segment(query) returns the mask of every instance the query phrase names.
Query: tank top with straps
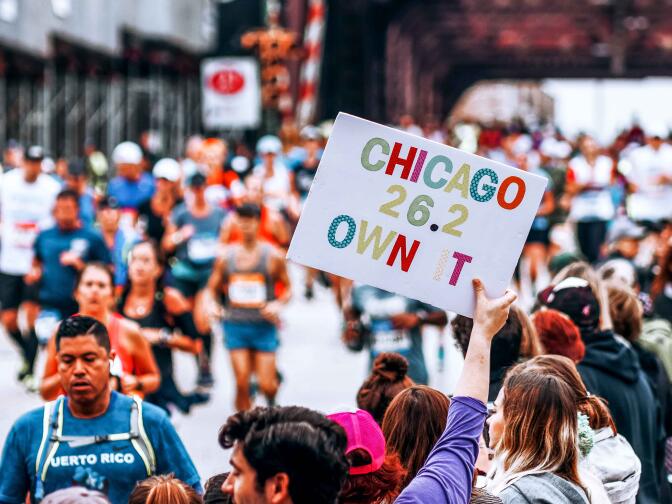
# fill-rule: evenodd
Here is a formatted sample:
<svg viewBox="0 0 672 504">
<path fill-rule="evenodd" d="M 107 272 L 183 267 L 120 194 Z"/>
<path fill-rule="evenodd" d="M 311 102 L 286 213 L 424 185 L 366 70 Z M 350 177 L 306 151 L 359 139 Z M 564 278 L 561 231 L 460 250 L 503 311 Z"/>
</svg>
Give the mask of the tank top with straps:
<svg viewBox="0 0 672 504">
<path fill-rule="evenodd" d="M 107 326 L 111 348 L 116 351 L 117 357 L 121 363 L 124 373 L 135 375 L 135 366 L 133 357 L 121 343 L 121 321 L 123 317 L 116 313 L 110 315 Z"/>
<path fill-rule="evenodd" d="M 120 305 L 120 309 L 126 317 L 135 322 L 142 328 L 155 329 L 161 329 L 166 328 L 172 330 L 172 327 L 166 319 L 166 309 L 163 300 L 163 293 L 156 291 L 151 309 L 148 314 L 143 317 L 133 318 L 124 312 L 126 297 L 122 298 Z M 163 379 L 173 375 L 173 370 L 172 349 L 156 345 L 152 345 L 152 350 L 159 370 Z"/>
<path fill-rule="evenodd" d="M 269 259 L 273 250 L 272 246 L 263 242 L 258 244 L 259 252 L 259 259 L 254 266 L 244 269 L 238 267 L 236 259 L 243 247 L 234 245 L 228 252 L 226 257 L 227 265 L 226 277 L 228 288 L 226 299 L 226 313 L 225 320 L 230 322 L 245 323 L 256 323 L 267 321 L 260 313 L 260 309 L 268 302 L 275 299 L 275 286 L 269 270 Z"/>
</svg>

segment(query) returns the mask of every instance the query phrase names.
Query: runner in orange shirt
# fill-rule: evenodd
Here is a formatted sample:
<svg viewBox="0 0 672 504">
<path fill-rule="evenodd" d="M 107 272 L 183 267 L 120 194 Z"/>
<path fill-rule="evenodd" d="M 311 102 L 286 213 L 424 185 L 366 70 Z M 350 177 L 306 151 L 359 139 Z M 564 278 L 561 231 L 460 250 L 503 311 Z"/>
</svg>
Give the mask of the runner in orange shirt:
<svg viewBox="0 0 672 504">
<path fill-rule="evenodd" d="M 149 342 L 143 337 L 139 325 L 110 310 L 114 303 L 113 294 L 113 276 L 108 267 L 101 263 L 88 263 L 82 271 L 78 279 L 74 296 L 79 305 L 79 314 L 92 317 L 104 324 L 108 330 L 111 346 L 117 355 L 112 368 L 118 380 L 118 387 L 124 394 L 134 394 L 142 396 L 158 389 L 160 382 L 160 375 Z M 55 340 L 52 336 L 47 346 L 47 358 L 42 382 L 40 386 L 40 394 L 46 400 L 52 400 L 64 393 L 57 367 Z"/>
</svg>

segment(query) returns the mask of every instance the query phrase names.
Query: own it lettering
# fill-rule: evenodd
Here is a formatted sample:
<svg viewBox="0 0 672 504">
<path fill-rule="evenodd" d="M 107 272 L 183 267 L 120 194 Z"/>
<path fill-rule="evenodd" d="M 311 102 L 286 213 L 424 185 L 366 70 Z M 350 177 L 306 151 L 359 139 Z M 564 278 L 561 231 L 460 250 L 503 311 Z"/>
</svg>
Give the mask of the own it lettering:
<svg viewBox="0 0 672 504">
<path fill-rule="evenodd" d="M 368 220 L 361 220 L 359 233 L 357 237 L 357 253 L 362 254 L 373 244 L 371 256 L 374 260 L 379 260 L 384 253 L 387 257 L 386 264 L 392 267 L 399 257 L 401 271 L 408 272 L 421 244 L 418 240 L 414 240 L 409 246 L 406 236 L 391 230 L 383 240 L 382 235 L 382 228 L 377 225 L 367 237 Z M 340 215 L 333 219 L 329 228 L 327 237 L 331 246 L 340 249 L 346 248 L 354 241 L 357 229 L 357 225 L 354 219 L 348 215 Z M 346 226 L 346 234 L 341 240 L 337 239 L 337 234 L 342 225 Z M 390 254 L 386 253 L 391 244 Z"/>
<path fill-rule="evenodd" d="M 409 271 L 422 243 L 417 240 L 409 241 L 406 236 L 395 231 L 391 230 L 385 233 L 382 227 L 378 225 L 371 228 L 368 221 L 361 219 L 358 227 L 355 219 L 348 215 L 340 215 L 332 220 L 328 233 L 328 240 L 331 246 L 340 249 L 349 247 L 356 237 L 356 252 L 361 255 L 368 254 L 375 260 L 383 259 L 388 266 L 393 267 L 398 261 L 400 269 L 404 272 Z M 437 267 L 434 278 L 438 280 L 443 277 L 446 268 L 451 259 L 454 260 L 448 284 L 452 286 L 457 285 L 465 265 L 472 262 L 472 256 L 456 251 L 450 257 L 447 251 L 444 251 Z M 345 225 L 346 234 L 341 239 L 337 239 L 337 234 Z"/>
</svg>

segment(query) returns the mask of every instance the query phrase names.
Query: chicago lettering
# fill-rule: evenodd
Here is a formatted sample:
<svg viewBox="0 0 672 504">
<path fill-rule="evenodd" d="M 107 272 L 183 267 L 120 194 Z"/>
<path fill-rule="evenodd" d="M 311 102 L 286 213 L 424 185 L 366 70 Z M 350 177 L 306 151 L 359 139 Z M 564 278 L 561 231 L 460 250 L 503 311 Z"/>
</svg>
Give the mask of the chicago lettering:
<svg viewBox="0 0 672 504">
<path fill-rule="evenodd" d="M 404 146 L 396 141 L 392 146 L 384 139 L 375 136 L 365 144 L 361 154 L 361 164 L 364 169 L 374 172 L 384 169 L 385 175 L 398 177 L 404 180 L 416 183 L 421 180 L 428 188 L 449 193 L 455 192 L 465 199 L 471 199 L 480 203 L 488 202 L 496 196 L 495 201 L 502 209 L 511 210 L 517 208 L 524 199 L 526 188 L 524 180 L 520 177 L 511 175 L 500 181 L 496 172 L 489 168 L 480 168 L 472 176 L 470 164 L 464 163 L 458 167 L 454 166 L 452 160 L 444 155 L 428 156 L 428 151 L 412 146 Z"/>
</svg>

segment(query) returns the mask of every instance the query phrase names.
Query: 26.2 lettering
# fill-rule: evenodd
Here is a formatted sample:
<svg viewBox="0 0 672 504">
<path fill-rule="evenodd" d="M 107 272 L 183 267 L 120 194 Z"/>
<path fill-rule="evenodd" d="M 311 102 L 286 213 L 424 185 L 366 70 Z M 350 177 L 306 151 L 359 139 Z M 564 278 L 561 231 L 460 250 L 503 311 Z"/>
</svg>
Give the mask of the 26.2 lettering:
<svg viewBox="0 0 672 504">
<path fill-rule="evenodd" d="M 428 221 L 431 215 L 431 210 L 434 206 L 434 201 L 429 195 L 420 195 L 412 200 L 407 210 L 406 217 L 409 223 L 414 226 L 419 227 L 425 225 Z M 462 236 L 462 230 L 456 229 L 468 219 L 468 211 L 467 207 L 458 203 L 449 206 L 448 213 L 455 214 L 455 218 L 442 226 L 440 231 L 458 237 Z M 383 204 L 379 208 L 380 212 L 391 217 L 398 218 L 400 213 L 395 209 L 404 203 L 407 197 L 407 192 L 405 188 L 398 184 L 393 184 L 385 191 L 389 194 L 396 194 L 395 198 Z"/>
</svg>

